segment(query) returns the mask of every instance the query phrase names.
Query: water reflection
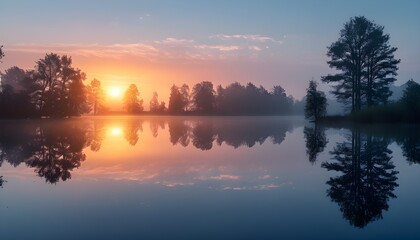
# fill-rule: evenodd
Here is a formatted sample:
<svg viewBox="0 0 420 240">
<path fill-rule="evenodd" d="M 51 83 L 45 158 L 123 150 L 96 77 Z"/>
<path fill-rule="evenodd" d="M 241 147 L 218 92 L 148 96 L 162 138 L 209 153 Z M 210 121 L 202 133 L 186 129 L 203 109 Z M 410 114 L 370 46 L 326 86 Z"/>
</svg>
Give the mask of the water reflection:
<svg viewBox="0 0 420 240">
<path fill-rule="evenodd" d="M 393 191 L 399 185 L 396 183 L 398 171 L 393 170 L 396 168 L 391 160 L 392 151 L 388 148 L 389 140 L 381 137 L 376 137 L 366 134 L 361 134 L 359 130 L 354 129 L 347 141 L 337 143 L 331 153 L 333 161 L 323 163 L 321 166 L 329 171 L 337 171 L 340 175 L 332 178 L 326 182 L 330 187 L 327 192 L 332 201 L 339 205 L 344 217 L 353 225 L 357 227 L 362 228 L 372 221 L 382 218 L 382 214 L 383 210 L 388 210 L 388 199 L 396 197 Z"/>
<path fill-rule="evenodd" d="M 404 156 L 409 163 L 416 163 L 419 159 L 420 139 L 418 133 L 418 128 L 414 127 L 401 126 L 396 128 L 364 126 L 352 126 L 346 130 L 340 129 L 340 135 L 345 135 L 345 140 L 334 143 L 332 150 L 329 153 L 331 159 L 326 159 L 320 166 L 339 175 L 332 177 L 326 182 L 329 187 L 327 194 L 333 202 L 337 203 L 339 206 L 344 218 L 348 220 L 351 225 L 359 228 L 363 228 L 371 222 L 383 218 L 383 212 L 389 209 L 388 201 L 392 198 L 396 198 L 395 189 L 397 187 L 398 173 L 392 159 L 393 154 L 389 147 L 391 143 L 396 142 L 400 145 Z M 305 127 L 304 130 L 307 152 L 310 162 L 316 161 L 317 155 L 323 151 L 327 142 L 325 132 L 325 128 L 321 128 L 316 127 Z"/>
<path fill-rule="evenodd" d="M 326 137 L 325 130 L 324 128 L 317 125 L 311 127 L 305 126 L 304 129 L 304 135 L 306 148 L 306 152 L 308 156 L 309 160 L 309 162 L 314 163 L 316 162 L 318 154 L 322 152 L 323 152 L 325 147 L 328 142 Z"/>
<path fill-rule="evenodd" d="M 82 150 L 87 146 L 88 138 L 86 129 L 80 127 L 73 124 L 66 124 L 58 126 L 54 124 L 43 124 L 33 125 L 19 124 L 17 125 L 8 123 L 2 125 L 0 136 L 0 140 L 1 162 L 6 161 L 15 167 L 23 163 L 30 167 L 34 168 L 37 175 L 44 178 L 48 183 L 55 183 L 61 180 L 64 181 L 71 178 L 71 171 L 75 168 L 80 167 L 82 161 L 86 160 L 86 156 Z"/>
<path fill-rule="evenodd" d="M 404 155 L 409 163 L 413 163 L 420 164 L 420 132 L 418 131 L 414 131 L 410 130 L 402 137 L 398 137 L 397 141 L 400 145 Z"/>
<path fill-rule="evenodd" d="M 274 118 L 261 118 L 255 119 L 239 118 L 231 119 L 227 118 L 217 119 L 194 118 L 190 119 L 176 118 L 158 118 L 154 119 L 130 118 L 115 119 L 111 118 L 90 119 L 22 121 L 15 123 L 5 121 L 0 127 L 0 163 L 5 161 L 16 167 L 22 164 L 34 169 L 35 173 L 50 183 L 55 183 L 68 180 L 72 177 L 71 172 L 75 169 L 80 167 L 87 157 L 85 152 L 87 148 L 94 152 L 107 152 L 113 156 L 117 154 L 120 159 L 135 157 L 138 152 L 117 152 L 123 147 L 121 142 L 115 142 L 111 148 L 103 149 L 103 143 L 107 138 L 114 139 L 122 138 L 131 146 L 143 147 L 139 138 L 144 137 L 143 128 L 144 123 L 148 121 L 152 137 L 157 139 L 159 131 L 164 131 L 168 125 L 169 138 L 170 144 L 186 147 L 190 145 L 199 150 L 206 151 L 213 149 L 215 143 L 219 146 L 223 144 L 237 148 L 241 146 L 252 147 L 257 143 L 261 145 L 270 137 L 273 144 L 280 144 L 285 138 L 287 132 L 293 129 L 292 121 L 280 121 Z M 160 167 L 150 171 L 149 176 L 161 175 L 169 169 L 161 170 L 163 162 L 157 162 L 155 166 L 149 165 L 143 166 L 139 171 L 146 172 L 148 168 Z M 187 160 L 183 165 L 177 167 L 178 171 L 183 168 L 190 173 L 193 167 Z M 159 144 L 147 147 L 154 148 L 159 148 Z M 201 175 L 192 178 L 202 179 Z M 209 167 L 216 169 L 221 165 Z"/>
<path fill-rule="evenodd" d="M 302 131 L 292 131 L 302 124 L 289 120 L 268 117 L 256 118 L 239 117 L 233 118 L 214 118 L 152 117 L 150 118 L 87 118 L 68 120 L 49 120 L 12 122 L 4 121 L 0 125 L 0 164 L 7 162 L 13 167 L 26 166 L 33 170 L 36 175 L 53 184 L 73 178 L 86 177 L 97 179 L 127 180 L 171 187 L 199 185 L 207 189 L 220 190 L 270 190 L 294 184 L 298 181 L 305 182 L 305 187 L 317 182 L 325 188 L 325 181 L 328 189 L 326 193 L 333 203 L 338 205 L 343 216 L 352 226 L 363 228 L 371 222 L 382 218 L 384 212 L 389 209 L 389 201 L 396 197 L 395 191 L 398 186 L 398 171 L 395 162 L 401 162 L 391 150 L 400 147 L 402 156 L 410 163 L 420 163 L 420 135 L 418 129 L 412 127 L 390 130 L 357 127 L 333 129 L 325 126 L 304 126 Z M 328 181 L 322 174 L 307 183 L 312 170 L 332 174 Z M 10 176 L 2 173 L 0 177 L 0 188 Z"/>
</svg>

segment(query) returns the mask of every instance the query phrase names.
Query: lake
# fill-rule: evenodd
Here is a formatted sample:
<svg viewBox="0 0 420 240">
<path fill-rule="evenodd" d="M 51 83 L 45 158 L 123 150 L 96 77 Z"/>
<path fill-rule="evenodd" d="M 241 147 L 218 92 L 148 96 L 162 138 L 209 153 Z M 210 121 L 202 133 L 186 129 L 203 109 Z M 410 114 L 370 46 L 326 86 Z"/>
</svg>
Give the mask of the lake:
<svg viewBox="0 0 420 240">
<path fill-rule="evenodd" d="M 420 239 L 420 229 L 416 218 L 420 216 L 420 187 L 420 127 L 406 125 L 362 126 L 351 125 L 315 126 L 304 121 L 303 117 L 114 117 L 86 117 L 62 120 L 43 119 L 37 120 L 0 121 L 0 185 L 0 239 L 267 239 Z"/>
</svg>

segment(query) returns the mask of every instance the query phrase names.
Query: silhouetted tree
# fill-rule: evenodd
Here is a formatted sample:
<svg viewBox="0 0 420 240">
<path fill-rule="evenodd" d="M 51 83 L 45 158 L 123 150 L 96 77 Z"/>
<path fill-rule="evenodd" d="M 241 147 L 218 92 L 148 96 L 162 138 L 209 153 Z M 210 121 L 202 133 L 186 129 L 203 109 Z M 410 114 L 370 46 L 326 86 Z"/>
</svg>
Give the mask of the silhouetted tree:
<svg viewBox="0 0 420 240">
<path fill-rule="evenodd" d="M 193 89 L 192 96 L 194 108 L 195 111 L 205 113 L 212 113 L 214 104 L 215 97 L 214 95 L 215 93 L 213 89 L 213 85 L 211 82 L 205 81 L 195 85 Z"/>
<path fill-rule="evenodd" d="M 292 112 L 293 100 L 292 96 L 287 97 L 285 90 L 279 85 L 275 85 L 270 93 L 273 99 L 274 109 L 274 113 L 279 113 L 283 114 L 290 113 Z M 260 86 L 260 91 L 264 91 L 266 90 L 261 87 Z"/>
<path fill-rule="evenodd" d="M 41 116 L 56 117 L 62 117 L 82 114 L 89 110 L 84 107 L 75 107 L 74 104 L 80 104 L 85 105 L 86 98 L 79 95 L 75 98 L 72 98 L 73 102 L 69 102 L 70 86 L 72 86 L 72 92 L 84 92 L 84 86 L 81 82 L 85 80 L 85 74 L 78 69 L 73 68 L 71 58 L 65 55 L 60 57 L 59 55 L 52 53 L 45 56 L 45 57 L 37 62 L 32 78 L 37 87 L 37 88 L 31 95 Z"/>
<path fill-rule="evenodd" d="M 322 91 L 318 91 L 317 88 L 317 83 L 313 80 L 312 79 L 309 83 L 309 87 L 307 89 L 306 99 L 305 112 L 305 117 L 310 120 L 314 122 L 317 122 L 320 118 L 326 114 L 327 100 L 324 93 Z"/>
<path fill-rule="evenodd" d="M 306 146 L 306 152 L 308 156 L 311 163 L 315 163 L 317 159 L 318 154 L 324 151 L 324 149 L 328 141 L 326 137 L 325 130 L 321 127 L 320 127 L 316 125 L 313 127 L 304 127 L 304 135 Z"/>
<path fill-rule="evenodd" d="M 0 48 L 0 61 L 5 55 L 2 48 L 3 48 L 3 45 L 1 45 Z"/>
<path fill-rule="evenodd" d="M 176 85 L 173 85 L 171 88 L 169 101 L 168 110 L 170 113 L 175 114 L 179 114 L 184 112 L 185 107 L 185 103 L 182 95 L 179 89 Z"/>
<path fill-rule="evenodd" d="M 388 210 L 388 202 L 389 198 L 395 198 L 394 190 L 398 185 L 396 182 L 398 172 L 394 170 L 395 167 L 391 160 L 391 150 L 388 149 L 388 142 L 386 139 L 374 137 L 369 135 L 365 136 L 360 135 L 360 130 L 356 129 L 352 132 L 351 139 L 342 143 L 338 143 L 331 153 L 333 157 L 334 162 L 326 162 L 322 164 L 324 168 L 342 173 L 342 175 L 332 178 L 326 183 L 331 187 L 327 192 L 332 201 L 338 203 L 342 212 L 344 217 L 349 220 L 350 224 L 360 228 L 364 227 L 370 222 L 382 218 L 382 210 Z"/>
<path fill-rule="evenodd" d="M 31 89 L 31 85 L 29 79 L 29 77 L 30 73 L 18 67 L 15 66 L 5 70 L 5 74 L 1 73 L 1 89 L 4 89 L 8 85 L 11 89 L 13 93 L 17 93 L 29 90 Z"/>
<path fill-rule="evenodd" d="M 0 74 L 1 75 L 0 96 L 0 117 L 21 117 L 23 118 L 28 117 L 35 115 L 35 107 L 31 100 L 30 94 L 35 88 L 34 84 L 29 80 L 31 73 L 17 67 L 12 67 L 8 69 L 4 73 Z"/>
<path fill-rule="evenodd" d="M 99 113 L 103 112 L 105 108 L 104 103 L 105 99 L 105 95 L 101 85 L 101 82 L 95 78 L 94 78 L 88 87 L 88 97 L 90 105 L 92 105 L 93 110 L 93 114 L 96 115 Z"/>
<path fill-rule="evenodd" d="M 190 110 L 190 103 L 191 105 L 190 96 L 190 89 L 188 85 L 187 84 L 183 84 L 180 89 L 179 88 L 182 97 L 182 101 L 184 108 L 184 110 L 185 112 Z"/>
<path fill-rule="evenodd" d="M 376 24 L 363 17 L 353 17 L 344 26 L 340 33 L 340 38 L 329 46 L 327 56 L 331 58 L 328 62 L 330 68 L 335 68 L 341 72 L 323 77 L 322 81 L 330 83 L 335 83 L 332 93 L 336 96 L 338 100 L 344 103 L 350 103 L 352 112 L 359 111 L 364 104 L 370 106 L 382 103 L 386 103 L 391 93 L 389 89 L 389 85 L 396 80 L 395 77 L 398 69 L 397 65 L 401 61 L 394 58 L 394 52 L 398 49 L 389 46 L 389 35 L 384 33 L 384 27 Z"/>
<path fill-rule="evenodd" d="M 257 87 L 251 83 L 247 83 L 246 87 L 238 83 L 233 83 L 224 88 L 222 86 L 218 86 L 214 104 L 216 112 L 220 114 L 231 115 L 271 115 L 288 114 L 292 113 L 293 100 L 291 97 L 287 97 L 284 90 L 281 86 L 275 86 L 271 92 L 268 92 L 263 86 Z"/>
<path fill-rule="evenodd" d="M 158 112 L 159 106 L 158 96 L 157 92 L 153 92 L 153 95 L 151 100 L 150 101 L 150 112 L 154 113 Z"/>
<path fill-rule="evenodd" d="M 136 85 L 135 84 L 131 84 L 126 91 L 124 95 L 123 101 L 124 107 L 129 113 L 139 113 L 143 111 L 143 100 L 139 100 L 139 96 L 140 94 Z"/>
<path fill-rule="evenodd" d="M 407 86 L 400 100 L 401 104 L 411 121 L 419 121 L 420 119 L 420 84 L 419 84 L 415 82 L 411 79 L 411 80 L 407 82 Z"/>
<path fill-rule="evenodd" d="M 85 113 L 89 113 L 91 110 L 88 99 L 88 90 L 83 83 L 85 77 L 84 73 L 76 72 L 73 81 L 69 85 L 66 91 L 68 96 L 66 100 L 67 110 L 64 115 L 71 116 L 79 116 Z"/>
<path fill-rule="evenodd" d="M 150 112 L 153 113 L 157 113 L 161 114 L 165 112 L 166 110 L 165 103 L 162 101 L 159 105 L 158 96 L 157 92 L 154 92 L 151 100 L 150 101 Z"/>
</svg>

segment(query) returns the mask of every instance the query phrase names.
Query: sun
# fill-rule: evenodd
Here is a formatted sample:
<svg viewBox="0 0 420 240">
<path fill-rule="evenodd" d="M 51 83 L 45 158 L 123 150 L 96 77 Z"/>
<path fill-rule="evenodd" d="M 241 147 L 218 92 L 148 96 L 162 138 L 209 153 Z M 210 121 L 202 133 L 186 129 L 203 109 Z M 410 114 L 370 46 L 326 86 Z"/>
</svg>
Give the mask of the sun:
<svg viewBox="0 0 420 240">
<path fill-rule="evenodd" d="M 116 127 L 112 128 L 110 132 L 111 134 L 112 135 L 117 136 L 121 135 L 122 131 L 120 128 Z"/>
<path fill-rule="evenodd" d="M 111 89 L 110 87 L 109 94 L 110 96 L 116 98 L 117 98 L 121 97 L 122 93 L 121 89 L 116 87 L 112 87 Z"/>
</svg>

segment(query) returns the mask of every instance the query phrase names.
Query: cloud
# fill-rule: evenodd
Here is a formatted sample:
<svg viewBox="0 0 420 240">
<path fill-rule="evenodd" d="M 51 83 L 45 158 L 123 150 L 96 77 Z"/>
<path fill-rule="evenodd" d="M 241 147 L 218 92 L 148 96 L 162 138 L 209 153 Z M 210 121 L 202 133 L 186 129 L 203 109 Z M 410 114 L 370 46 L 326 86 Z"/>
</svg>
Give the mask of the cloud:
<svg viewBox="0 0 420 240">
<path fill-rule="evenodd" d="M 47 45 L 39 44 L 18 44 L 8 47 L 7 51 L 14 52 L 41 53 L 43 54 L 51 52 L 57 53 L 59 54 L 76 55 L 88 57 L 92 56 L 96 57 L 100 57 L 117 58 L 128 55 L 136 56 L 140 56 L 155 57 L 159 55 L 160 50 L 154 46 L 149 44 L 137 43 L 132 43 L 130 44 L 112 44 L 108 45 L 92 44 L 82 45 L 84 44 L 51 44 Z"/>
<path fill-rule="evenodd" d="M 52 52 L 59 54 L 64 54 L 72 56 L 76 56 L 121 59 L 127 57 L 134 57 L 143 59 L 152 62 L 158 62 L 176 59 L 177 60 L 181 59 L 194 61 L 199 60 L 219 60 L 237 57 L 255 57 L 262 53 L 266 48 L 267 41 L 277 41 L 269 37 L 258 35 L 216 35 L 220 38 L 225 39 L 249 39 L 254 44 L 244 43 L 239 43 L 235 44 L 226 42 L 212 44 L 207 42 L 198 42 L 192 39 L 169 37 L 161 40 L 129 43 L 99 44 L 100 43 L 88 44 L 37 44 L 27 43 L 11 45 L 7 47 L 7 52 L 33 53 L 40 54 L 44 54 Z"/>
<path fill-rule="evenodd" d="M 143 15 L 140 15 L 138 19 L 141 21 L 145 20 L 147 18 L 151 17 L 151 14 L 147 14 Z"/>
<path fill-rule="evenodd" d="M 196 45 L 195 48 L 200 49 L 206 50 L 207 49 L 215 49 L 224 52 L 232 51 L 236 51 L 241 49 L 241 47 L 237 45 L 207 45 L 204 44 L 200 45 Z"/>
<path fill-rule="evenodd" d="M 270 42 L 275 43 L 282 44 L 283 42 L 284 41 L 274 39 L 274 38 L 257 34 L 237 34 L 233 35 L 221 34 L 216 34 L 209 37 L 212 38 L 223 40 L 244 40 L 253 42 L 264 43 Z"/>
<path fill-rule="evenodd" d="M 248 49 L 251 50 L 258 51 L 262 51 L 262 48 L 258 46 L 249 46 Z"/>
<path fill-rule="evenodd" d="M 205 177 L 203 176 L 196 179 L 203 180 L 237 180 L 241 177 L 234 175 L 220 174 L 222 175 L 207 177 Z"/>
<path fill-rule="evenodd" d="M 168 37 L 168 38 L 159 41 L 155 41 L 155 43 L 160 44 L 171 44 L 175 45 L 186 44 L 190 44 L 194 43 L 194 40 L 190 39 L 180 39 L 172 37 Z"/>
</svg>

